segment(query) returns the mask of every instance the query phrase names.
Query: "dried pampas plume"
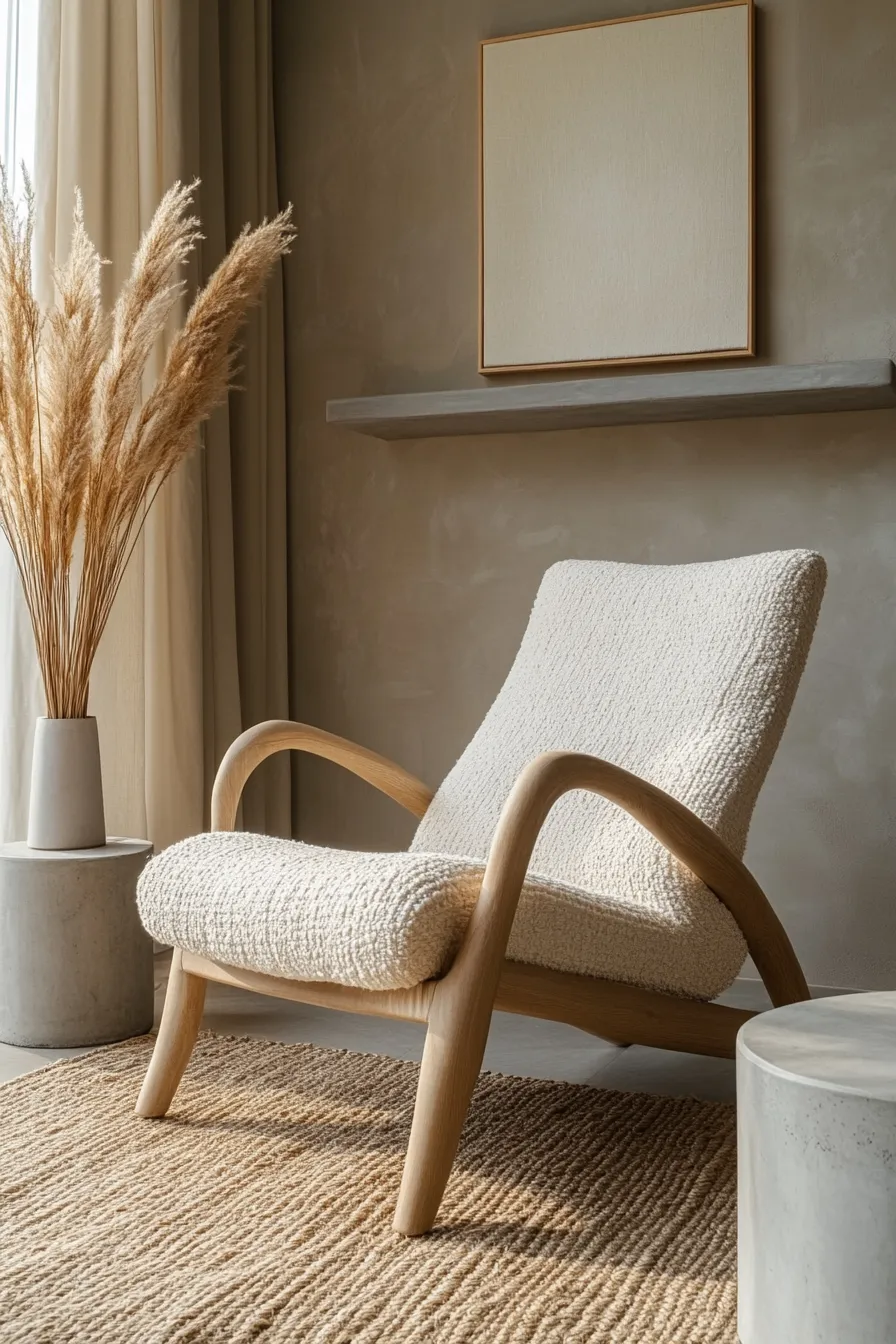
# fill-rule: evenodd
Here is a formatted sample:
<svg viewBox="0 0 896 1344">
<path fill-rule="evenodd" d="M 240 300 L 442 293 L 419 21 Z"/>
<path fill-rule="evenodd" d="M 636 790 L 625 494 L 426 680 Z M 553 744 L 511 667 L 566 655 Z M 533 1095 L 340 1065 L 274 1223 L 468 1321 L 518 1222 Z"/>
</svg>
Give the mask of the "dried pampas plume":
<svg viewBox="0 0 896 1344">
<path fill-rule="evenodd" d="M 85 717 L 92 664 L 129 559 L 156 493 L 195 444 L 197 427 L 227 397 L 234 369 L 234 340 L 248 309 L 259 301 L 267 277 L 294 239 L 290 208 L 254 229 L 247 226 L 190 307 L 183 326 L 170 343 L 162 372 L 148 397 L 142 397 L 145 366 L 185 288 L 180 269 L 200 237 L 199 222 L 190 212 L 196 185 L 175 184 L 164 196 L 138 248 L 131 272 L 110 315 L 102 310 L 100 276 L 103 263 L 85 230 L 80 195 L 76 196 L 69 260 L 54 269 L 56 304 L 44 313 L 33 295 L 31 271 L 34 201 L 27 178 L 22 208 L 12 198 L 6 174 L 0 168 L 0 521 L 20 574 L 31 619 L 50 717 Z M 71 573 L 79 534 L 82 553 L 78 580 Z"/>
</svg>

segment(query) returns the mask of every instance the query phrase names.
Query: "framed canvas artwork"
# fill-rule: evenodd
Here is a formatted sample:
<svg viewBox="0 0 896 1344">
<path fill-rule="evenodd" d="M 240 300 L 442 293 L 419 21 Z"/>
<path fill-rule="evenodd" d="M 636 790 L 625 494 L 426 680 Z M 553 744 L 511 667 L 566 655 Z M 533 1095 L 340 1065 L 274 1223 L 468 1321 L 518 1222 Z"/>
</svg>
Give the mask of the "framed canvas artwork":
<svg viewBox="0 0 896 1344">
<path fill-rule="evenodd" d="M 753 0 L 725 0 L 715 4 L 486 41 L 481 45 L 480 244 L 480 372 L 490 374 L 542 369 L 753 355 L 754 215 Z"/>
</svg>

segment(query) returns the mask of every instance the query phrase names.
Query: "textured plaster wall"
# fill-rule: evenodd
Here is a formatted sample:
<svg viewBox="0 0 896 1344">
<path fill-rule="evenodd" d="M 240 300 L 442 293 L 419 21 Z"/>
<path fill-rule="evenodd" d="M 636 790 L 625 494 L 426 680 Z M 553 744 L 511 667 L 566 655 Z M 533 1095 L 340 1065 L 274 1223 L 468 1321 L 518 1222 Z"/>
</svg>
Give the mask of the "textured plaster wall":
<svg viewBox="0 0 896 1344">
<path fill-rule="evenodd" d="M 747 856 L 790 929 L 812 982 L 866 987 L 896 985 L 896 610 L 896 413 L 888 412 L 386 444 L 326 428 L 326 398 L 390 391 L 469 386 L 476 382 L 476 166 L 477 42 L 481 37 L 637 12 L 642 0 L 275 0 L 276 90 L 281 193 L 296 203 L 300 237 L 287 274 L 291 415 L 291 584 L 298 629 L 293 690 L 295 714 L 391 755 L 435 784 L 465 745 L 507 671 L 542 570 L 561 556 L 678 563 L 797 545 L 819 548 L 832 571 L 817 638 L 786 738 L 757 810 Z M 896 346 L 896 10 L 891 0 L 764 0 L 758 26 L 760 344 L 762 358 L 785 362 L 881 356 Z M 301 768 L 299 833 L 308 840 L 361 847 L 404 845 L 411 820 L 333 767 L 308 761 Z"/>
</svg>

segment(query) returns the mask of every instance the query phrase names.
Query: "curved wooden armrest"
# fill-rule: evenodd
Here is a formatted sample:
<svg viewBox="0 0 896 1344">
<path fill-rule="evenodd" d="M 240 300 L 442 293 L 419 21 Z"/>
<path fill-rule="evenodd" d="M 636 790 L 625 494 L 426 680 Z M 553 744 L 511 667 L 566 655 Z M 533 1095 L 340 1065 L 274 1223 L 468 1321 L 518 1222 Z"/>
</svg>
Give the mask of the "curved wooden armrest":
<svg viewBox="0 0 896 1344">
<path fill-rule="evenodd" d="M 777 1005 L 809 998 L 808 987 L 786 933 L 761 888 L 744 865 L 706 824 L 673 797 L 620 767 L 586 754 L 559 751 L 541 754 L 522 770 L 506 802 L 493 838 L 480 893 L 461 948 L 446 978 L 483 983 L 497 980 L 519 897 L 539 832 L 553 804 L 568 791 L 581 789 L 596 792 L 627 811 L 705 884 L 730 911 L 739 926 L 773 1002 Z"/>
<path fill-rule="evenodd" d="M 230 746 L 219 767 L 212 792 L 211 821 L 213 831 L 229 831 L 234 829 L 239 802 L 248 777 L 265 758 L 281 750 L 300 750 L 323 757 L 342 766 L 374 786 L 419 818 L 424 815 L 433 797 L 432 791 L 418 779 L 393 762 L 350 741 L 311 726 L 289 721 L 272 720 L 257 725 L 243 732 Z"/>
</svg>

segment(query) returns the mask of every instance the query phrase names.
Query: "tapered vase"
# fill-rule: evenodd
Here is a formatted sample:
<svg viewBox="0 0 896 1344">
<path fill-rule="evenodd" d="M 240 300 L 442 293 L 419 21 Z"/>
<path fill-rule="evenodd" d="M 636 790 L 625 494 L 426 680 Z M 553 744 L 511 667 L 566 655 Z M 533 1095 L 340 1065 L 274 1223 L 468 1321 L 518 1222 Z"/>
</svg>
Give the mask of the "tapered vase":
<svg viewBox="0 0 896 1344">
<path fill-rule="evenodd" d="M 74 850 L 102 847 L 106 844 L 105 821 L 98 731 L 95 717 L 67 719 L 42 717 L 37 720 L 34 742 L 27 843 L 30 848 L 49 851 Z"/>
</svg>

